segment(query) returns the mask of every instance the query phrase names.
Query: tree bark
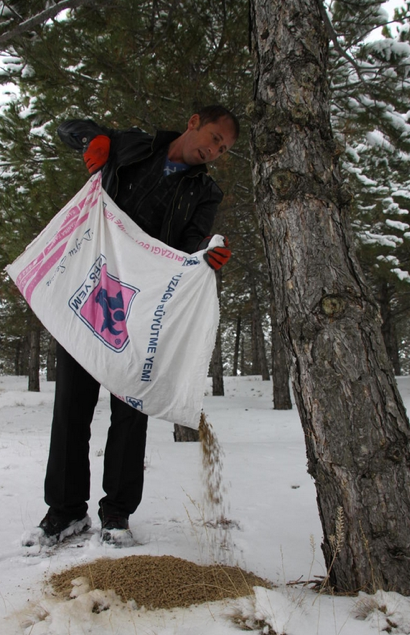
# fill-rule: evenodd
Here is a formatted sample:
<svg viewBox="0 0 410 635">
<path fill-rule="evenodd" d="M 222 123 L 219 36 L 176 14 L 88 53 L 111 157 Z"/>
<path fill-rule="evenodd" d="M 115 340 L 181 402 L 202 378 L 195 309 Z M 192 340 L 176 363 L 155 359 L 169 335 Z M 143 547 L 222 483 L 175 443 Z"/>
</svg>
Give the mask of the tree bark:
<svg viewBox="0 0 410 635">
<path fill-rule="evenodd" d="M 213 396 L 224 396 L 223 366 L 222 355 L 222 348 L 221 331 L 219 325 L 217 332 L 216 340 L 211 362 L 212 384 Z M 218 298 L 220 299 L 222 287 L 222 280 L 221 273 L 219 270 L 216 274 Z"/>
<path fill-rule="evenodd" d="M 30 346 L 29 353 L 29 365 L 28 388 L 29 391 L 40 392 L 40 380 L 39 376 L 40 364 L 40 336 L 41 330 L 39 326 L 33 326 L 30 332 L 29 337 Z"/>
<path fill-rule="evenodd" d="M 396 326 L 391 306 L 392 293 L 393 291 L 390 287 L 389 283 L 385 280 L 382 284 L 379 290 L 378 299 L 381 311 L 382 325 L 382 332 L 387 352 L 392 363 L 395 375 L 400 376 L 401 374 L 400 361 L 396 329 Z"/>
<path fill-rule="evenodd" d="M 174 432 L 173 434 L 175 442 L 199 442 L 199 430 L 186 426 L 179 424 L 174 424 Z"/>
<path fill-rule="evenodd" d="M 241 332 L 241 315 L 238 313 L 236 327 L 236 332 L 234 349 L 233 364 L 233 368 L 232 372 L 233 376 L 237 376 L 238 374 L 239 354 L 240 350 Z"/>
<path fill-rule="evenodd" d="M 289 385 L 290 381 L 289 356 L 282 336 L 279 330 L 276 319 L 276 309 L 272 298 L 271 307 L 272 337 L 272 375 L 273 401 L 274 409 L 279 410 L 285 410 L 292 409 L 292 405 L 290 389 Z"/>
<path fill-rule="evenodd" d="M 257 317 L 253 309 L 251 316 L 251 349 L 252 353 L 251 374 L 254 375 L 260 375 L 260 362 L 258 341 L 257 332 Z"/>
<path fill-rule="evenodd" d="M 47 352 L 47 381 L 56 381 L 56 342 L 55 338 L 50 335 L 48 347 Z"/>
<path fill-rule="evenodd" d="M 28 365 L 27 361 L 29 358 L 29 350 L 27 336 L 18 338 L 16 343 L 15 354 L 15 359 L 14 363 L 15 367 L 15 372 L 16 376 L 28 375 Z"/>
<path fill-rule="evenodd" d="M 267 361 L 265 339 L 263 331 L 261 314 L 255 281 L 251 279 L 252 320 L 252 328 L 255 350 L 256 348 L 255 359 L 255 363 L 253 371 L 253 374 L 261 374 L 264 381 L 269 381 L 270 377 Z"/>
<path fill-rule="evenodd" d="M 337 167 L 337 148 L 331 133 L 327 76 L 328 42 L 317 0 L 250 1 L 252 45 L 255 61 L 255 97 L 251 138 L 254 186 L 261 228 L 271 274 L 278 323 L 293 356 L 293 384 L 295 397 L 305 435 L 309 473 L 314 477 L 324 537 L 322 547 L 331 583 L 335 589 L 350 592 L 380 588 L 410 595 L 409 561 L 410 557 L 409 521 L 410 517 L 410 428 L 382 337 L 380 313 L 365 281 L 354 251 L 348 216 L 349 196 L 343 188 Z"/>
<path fill-rule="evenodd" d="M 246 374 L 245 345 L 244 341 L 244 337 L 242 335 L 241 343 L 241 347 L 240 366 L 240 372 L 241 376 L 245 376 Z"/>
<path fill-rule="evenodd" d="M 213 352 L 211 364 L 212 374 L 212 392 L 213 396 L 224 396 L 223 366 L 222 359 L 222 351 L 221 332 L 219 326 L 217 333 L 215 347 Z"/>
<path fill-rule="evenodd" d="M 18 373 L 17 374 L 21 376 L 29 374 L 30 347 L 30 338 L 28 333 L 20 340 L 21 343 L 19 351 Z"/>
</svg>

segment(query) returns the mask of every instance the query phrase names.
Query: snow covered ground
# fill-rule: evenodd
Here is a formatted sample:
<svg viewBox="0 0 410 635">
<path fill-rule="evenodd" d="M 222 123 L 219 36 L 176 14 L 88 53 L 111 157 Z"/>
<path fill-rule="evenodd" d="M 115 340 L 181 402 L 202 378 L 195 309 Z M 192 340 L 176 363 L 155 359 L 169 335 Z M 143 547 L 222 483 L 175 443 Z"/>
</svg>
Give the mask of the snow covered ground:
<svg viewBox="0 0 410 635">
<path fill-rule="evenodd" d="M 316 505 L 314 484 L 307 473 L 304 440 L 296 409 L 281 412 L 272 410 L 270 382 L 262 382 L 259 377 L 225 378 L 225 397 L 205 396 L 204 409 L 223 450 L 223 503 L 226 516 L 231 522 L 227 540 L 228 550 L 220 551 L 218 530 L 204 526 L 204 520 L 210 520 L 205 502 L 200 443 L 174 443 L 171 423 L 150 419 L 146 462 L 146 483 L 143 501 L 130 523 L 137 545 L 122 550 L 100 545 L 98 535 L 97 503 L 102 494 L 101 481 L 104 445 L 109 418 L 109 395 L 102 390 L 93 427 L 91 446 L 92 487 L 89 513 L 94 523 L 88 538 L 51 550 L 25 549 L 20 546 L 20 536 L 40 521 L 46 510 L 43 500 L 43 480 L 47 457 L 54 385 L 43 381 L 40 393 L 27 393 L 27 378 L 0 377 L 0 607 L 0 634 L 5 635 L 136 635 L 227 635 L 244 632 L 240 627 L 271 635 L 373 635 L 388 632 L 397 635 L 410 635 L 410 600 L 394 593 L 380 593 L 350 598 L 321 595 L 306 587 L 286 585 L 290 581 L 325 575 L 321 548 L 321 528 Z M 207 565 L 222 554 L 228 564 L 236 564 L 278 584 L 275 590 L 257 588 L 255 599 L 244 598 L 180 609 L 149 611 L 130 603 L 123 604 L 109 593 L 103 593 L 106 610 L 96 613 L 92 611 L 98 591 L 85 592 L 66 602 L 50 594 L 46 582 L 51 573 L 105 556 L 116 558 L 132 555 L 171 555 Z M 399 386 L 406 404 L 410 408 L 410 378 L 399 378 Z"/>
</svg>

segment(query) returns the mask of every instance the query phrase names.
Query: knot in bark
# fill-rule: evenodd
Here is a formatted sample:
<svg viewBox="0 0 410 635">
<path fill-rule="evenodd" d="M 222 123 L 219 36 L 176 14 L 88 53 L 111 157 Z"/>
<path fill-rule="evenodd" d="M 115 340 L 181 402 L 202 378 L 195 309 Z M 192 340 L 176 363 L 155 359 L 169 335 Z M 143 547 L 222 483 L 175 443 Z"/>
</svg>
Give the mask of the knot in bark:
<svg viewBox="0 0 410 635">
<path fill-rule="evenodd" d="M 273 188 L 278 197 L 282 199 L 286 199 L 293 198 L 297 191 L 298 187 L 298 176 L 295 174 L 288 170 L 279 170 L 270 176 L 270 181 Z"/>
<path fill-rule="evenodd" d="M 321 305 L 322 310 L 325 315 L 330 318 L 335 318 L 339 317 L 344 313 L 346 306 L 346 300 L 342 296 L 334 295 L 328 295 L 322 298 Z"/>
<path fill-rule="evenodd" d="M 396 463 L 400 462 L 402 458 L 402 450 L 396 445 L 389 445 L 386 452 L 386 458 Z"/>
<path fill-rule="evenodd" d="M 255 139 L 255 144 L 259 152 L 263 154 L 267 154 L 272 155 L 277 153 L 282 148 L 284 140 L 284 136 L 281 132 L 271 131 L 271 132 L 258 135 Z"/>
</svg>

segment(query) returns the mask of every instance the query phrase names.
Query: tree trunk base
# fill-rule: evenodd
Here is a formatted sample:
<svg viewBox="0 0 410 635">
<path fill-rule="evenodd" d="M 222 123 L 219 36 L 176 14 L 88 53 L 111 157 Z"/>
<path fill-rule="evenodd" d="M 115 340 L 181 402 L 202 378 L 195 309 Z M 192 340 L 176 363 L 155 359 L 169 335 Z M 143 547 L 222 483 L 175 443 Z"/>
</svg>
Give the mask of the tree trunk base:
<svg viewBox="0 0 410 635">
<path fill-rule="evenodd" d="M 174 442 L 199 442 L 199 430 L 195 429 L 185 426 L 178 424 L 174 424 Z"/>
</svg>

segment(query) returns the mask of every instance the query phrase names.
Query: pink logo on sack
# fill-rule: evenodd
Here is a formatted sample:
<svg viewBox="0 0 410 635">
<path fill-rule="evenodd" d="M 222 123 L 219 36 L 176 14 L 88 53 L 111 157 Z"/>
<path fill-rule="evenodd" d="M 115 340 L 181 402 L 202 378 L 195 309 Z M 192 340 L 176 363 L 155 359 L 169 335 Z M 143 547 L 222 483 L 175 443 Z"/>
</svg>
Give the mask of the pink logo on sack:
<svg viewBox="0 0 410 635">
<path fill-rule="evenodd" d="M 113 351 L 120 352 L 124 350 L 128 343 L 129 339 L 127 327 L 127 321 L 133 300 L 140 290 L 121 281 L 107 271 L 106 258 L 101 254 L 88 273 L 84 282 L 69 301 L 69 305 L 76 314 L 93 332 L 95 336 Z"/>
</svg>

